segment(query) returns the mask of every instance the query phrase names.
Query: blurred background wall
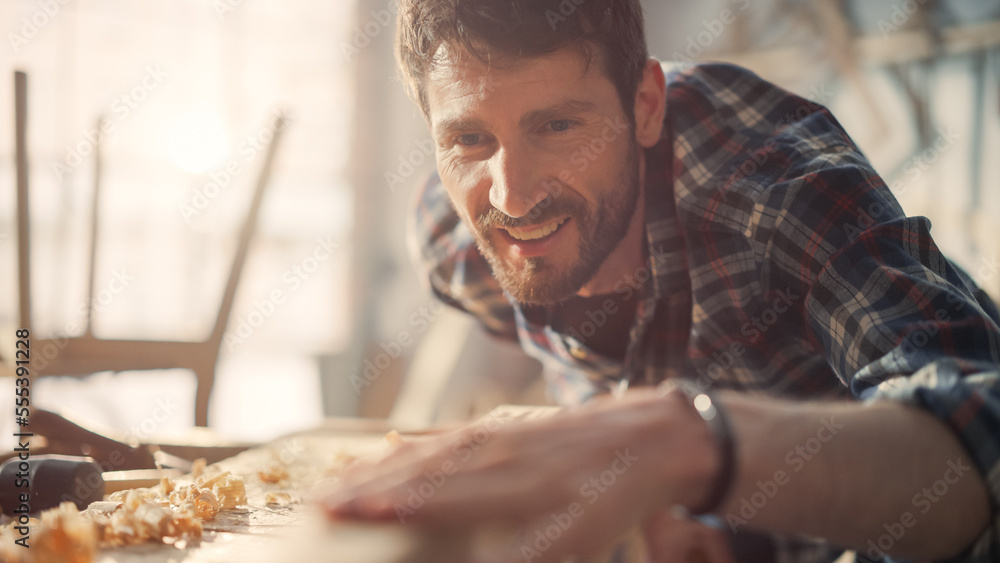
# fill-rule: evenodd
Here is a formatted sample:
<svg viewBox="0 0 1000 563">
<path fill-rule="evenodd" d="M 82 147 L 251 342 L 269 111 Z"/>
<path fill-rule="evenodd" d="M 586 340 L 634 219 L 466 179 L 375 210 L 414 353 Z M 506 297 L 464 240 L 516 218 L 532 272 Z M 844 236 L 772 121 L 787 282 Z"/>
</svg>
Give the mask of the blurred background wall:
<svg viewBox="0 0 1000 563">
<path fill-rule="evenodd" d="M 268 124 L 278 110 L 290 116 L 222 350 L 210 419 L 211 428 L 228 437 L 259 440 L 318 423 L 323 416 L 387 416 L 408 371 L 425 375 L 403 386 L 404 401 L 417 409 L 413 421 L 464 417 L 507 399 L 544 400 L 537 387 L 538 367 L 508 348 L 495 348 L 465 320 L 445 312 L 426 294 L 409 261 L 405 240 L 406 211 L 416 182 L 433 168 L 433 151 L 420 112 L 407 100 L 397 79 L 392 54 L 394 0 L 285 1 L 247 0 L 2 0 L 0 28 L 7 40 L 0 52 L 0 246 L 0 354 L 10 359 L 18 313 L 13 128 L 13 69 L 28 72 L 34 338 L 71 334 L 91 307 L 95 334 L 102 337 L 190 340 L 203 339 L 213 323 L 239 229 L 269 138 Z M 909 214 L 930 216 L 938 244 L 995 296 L 1000 296 L 998 221 L 1000 161 L 1000 0 L 681 0 L 644 2 L 651 55 L 681 65 L 706 59 L 740 63 L 796 93 L 829 106 L 884 176 Z M 151 428 L 157 433 L 181 430 L 192 425 L 194 378 L 186 372 L 101 373 L 86 379 L 45 378 L 36 384 L 37 402 L 122 431 L 141 428 L 156 405 L 171 404 L 170 415 Z M 104 164 L 94 302 L 86 297 L 94 143 L 101 143 Z M 111 126 L 99 140 L 93 131 L 100 116 Z M 267 303 L 274 290 L 282 290 L 282 303 Z"/>
</svg>

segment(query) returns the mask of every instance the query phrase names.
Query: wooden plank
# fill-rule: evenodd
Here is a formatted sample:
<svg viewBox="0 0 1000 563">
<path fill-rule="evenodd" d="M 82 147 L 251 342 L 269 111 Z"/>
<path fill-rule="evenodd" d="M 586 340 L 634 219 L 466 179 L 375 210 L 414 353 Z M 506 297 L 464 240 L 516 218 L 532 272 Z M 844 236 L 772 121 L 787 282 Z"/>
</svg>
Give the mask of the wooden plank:
<svg viewBox="0 0 1000 563">
<path fill-rule="evenodd" d="M 224 512 L 205 525 L 205 536 L 199 544 L 153 545 L 102 550 L 95 563 L 212 563 L 293 561 L 297 563 L 343 562 L 360 563 L 461 563 L 469 560 L 471 550 L 510 541 L 509 531 L 485 530 L 472 535 L 466 530 L 430 530 L 407 524 L 354 524 L 329 522 L 310 501 L 319 497 L 324 488 L 333 485 L 347 455 L 374 459 L 390 449 L 381 432 L 365 434 L 337 429 L 315 431 L 292 436 L 249 450 L 217 464 L 220 469 L 243 475 L 246 483 L 248 506 Z M 289 474 L 289 480 L 278 484 L 264 483 L 257 475 L 257 471 L 276 461 L 283 464 Z M 284 508 L 264 504 L 266 493 L 283 490 L 303 500 Z M 637 542 L 630 542 L 626 562 L 640 561 L 643 556 Z M 547 416 L 551 411 L 536 413 L 520 409 L 510 414 L 519 417 Z M 610 553 L 592 556 L 586 562 L 605 563 L 610 560 Z"/>
<path fill-rule="evenodd" d="M 251 449 L 216 464 L 215 468 L 243 476 L 246 484 L 248 501 L 247 506 L 223 512 L 204 525 L 205 535 L 200 543 L 173 545 L 144 545 L 102 550 L 95 561 L 99 563 L 210 563 L 254 560 L 267 548 L 278 549 L 284 536 L 292 529 L 307 529 L 309 523 L 326 525 L 323 518 L 309 501 L 317 497 L 314 488 L 332 480 L 350 457 L 371 457 L 388 450 L 388 445 L 382 438 L 383 434 L 351 434 L 319 432 L 293 436 Z M 365 534 L 352 533 L 346 535 L 356 536 L 377 555 L 385 552 L 376 548 L 398 545 L 403 552 L 409 551 L 408 542 L 397 540 L 393 534 L 375 533 L 380 538 L 370 546 Z M 274 462 L 282 464 L 289 473 L 289 479 L 281 483 L 266 483 L 256 474 Z M 265 502 L 267 492 L 286 492 L 300 501 L 286 507 L 268 506 Z M 330 537 L 341 538 L 345 545 L 354 545 L 340 532 L 334 531 Z M 362 562 L 367 560 L 329 559 Z"/>
</svg>

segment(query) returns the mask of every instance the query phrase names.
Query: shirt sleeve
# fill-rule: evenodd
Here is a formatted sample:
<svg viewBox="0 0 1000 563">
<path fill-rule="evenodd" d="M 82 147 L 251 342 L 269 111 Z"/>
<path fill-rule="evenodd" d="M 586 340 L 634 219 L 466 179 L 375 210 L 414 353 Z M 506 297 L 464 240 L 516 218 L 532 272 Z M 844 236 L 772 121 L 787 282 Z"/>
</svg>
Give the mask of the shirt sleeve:
<svg viewBox="0 0 1000 563">
<path fill-rule="evenodd" d="M 435 172 L 418 192 L 414 211 L 408 226 L 408 240 L 411 257 L 420 277 L 438 299 L 450 306 L 473 316 L 493 336 L 513 342 L 518 342 L 516 323 L 512 305 L 494 278 L 489 265 L 476 246 L 474 239 L 453 208 L 439 177 Z"/>
<path fill-rule="evenodd" d="M 917 406 L 938 418 L 966 449 L 967 457 L 940 471 L 978 471 L 988 488 L 993 516 L 990 526 L 957 561 L 1000 561 L 1000 328 L 997 307 L 963 271 L 943 256 L 931 237 L 929 219 L 906 216 L 888 188 L 828 109 L 772 86 L 746 70 L 728 65 L 694 66 L 672 77 L 675 157 L 682 165 L 677 183 L 685 188 L 677 197 L 687 208 L 689 230 L 708 223 L 714 229 L 738 229 L 754 255 L 754 283 L 760 283 L 763 294 L 785 287 L 806 298 L 794 308 L 802 319 L 787 326 L 806 329 L 793 337 L 821 355 L 854 397 L 864 401 L 894 400 Z M 930 510 L 922 499 L 914 498 L 914 515 Z"/>
<path fill-rule="evenodd" d="M 964 272 L 944 257 L 931 237 L 931 221 L 922 217 L 907 217 L 889 189 L 828 109 L 775 87 L 746 70 L 729 65 L 697 65 L 671 76 L 670 98 L 677 176 L 675 191 L 683 223 L 691 232 L 735 232 L 748 245 L 752 259 L 730 265 L 731 271 L 754 271 L 746 283 L 759 284 L 762 296 L 783 288 L 806 297 L 792 308 L 801 320 L 782 319 L 793 335 L 768 334 L 768 338 L 790 338 L 823 358 L 856 399 L 867 401 L 892 400 L 914 405 L 934 415 L 952 432 L 968 453 L 962 462 L 981 475 L 988 488 L 993 515 L 991 525 L 957 561 L 1000 561 L 1000 321 L 996 306 Z M 922 499 L 914 499 L 914 515 L 929 510 Z"/>
<path fill-rule="evenodd" d="M 846 150 L 839 157 L 825 157 L 821 166 L 780 186 L 772 196 L 780 196 L 787 205 L 777 217 L 770 242 L 774 276 L 795 277 L 808 284 L 804 312 L 809 329 L 824 351 L 828 362 L 858 400 L 898 400 L 926 410 L 951 430 L 967 451 L 968 457 L 941 469 L 942 476 L 957 467 L 980 472 L 989 491 L 994 519 L 988 529 L 957 561 L 1000 561 L 1000 344 L 999 318 L 996 307 L 967 274 L 944 257 L 931 237 L 931 223 L 926 217 L 905 217 L 890 192 L 856 150 Z M 914 496 L 914 515 L 934 509 L 930 500 Z"/>
</svg>

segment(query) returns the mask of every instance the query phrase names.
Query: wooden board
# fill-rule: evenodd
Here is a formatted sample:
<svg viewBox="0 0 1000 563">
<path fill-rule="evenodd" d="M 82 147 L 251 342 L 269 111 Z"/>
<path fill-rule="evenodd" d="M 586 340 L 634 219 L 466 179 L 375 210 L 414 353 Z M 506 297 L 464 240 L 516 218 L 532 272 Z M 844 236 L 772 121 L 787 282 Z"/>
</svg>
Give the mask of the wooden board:
<svg viewBox="0 0 1000 563">
<path fill-rule="evenodd" d="M 409 554 L 419 549 L 420 541 L 407 531 L 395 526 L 349 526 L 330 524 L 308 500 L 316 497 L 312 491 L 333 484 L 346 456 L 370 457 L 378 455 L 389 447 L 380 434 L 320 432 L 291 437 L 249 450 L 216 464 L 223 470 L 242 475 L 246 482 L 248 506 L 222 512 L 213 520 L 204 524 L 205 533 L 201 543 L 185 545 L 146 545 L 102 550 L 96 559 L 97 563 L 226 563 L 237 561 L 259 561 L 267 554 L 286 553 L 281 557 L 269 561 L 285 561 L 291 545 L 298 544 L 294 537 L 306 537 L 323 545 L 323 561 L 380 562 L 405 561 Z M 286 482 L 275 484 L 264 483 L 256 473 L 276 461 L 282 463 L 290 474 Z M 304 501 L 285 507 L 266 506 L 264 499 L 268 491 L 283 491 Z"/>
<path fill-rule="evenodd" d="M 358 563 L 465 563 L 473 549 L 509 541 L 511 536 L 498 536 L 487 530 L 470 537 L 467 531 L 427 530 L 411 525 L 394 524 L 376 525 L 333 523 L 327 520 L 310 500 L 318 497 L 317 491 L 335 484 L 344 456 L 377 457 L 390 450 L 382 432 L 343 432 L 325 428 L 253 448 L 217 464 L 223 470 L 244 476 L 249 506 L 224 512 L 204 525 L 205 533 L 201 543 L 190 545 L 150 545 L 102 550 L 95 563 L 267 563 L 291 561 L 297 563 L 343 562 Z M 275 461 L 283 462 L 290 475 L 289 481 L 279 484 L 261 482 L 256 473 Z M 264 505 L 264 498 L 268 491 L 284 491 L 305 501 L 282 508 Z M 630 544 L 625 562 L 640 561 L 641 550 Z M 611 560 L 610 553 L 589 557 L 586 562 L 605 563 Z M 511 413 L 520 418 L 540 416 L 533 411 Z"/>
</svg>

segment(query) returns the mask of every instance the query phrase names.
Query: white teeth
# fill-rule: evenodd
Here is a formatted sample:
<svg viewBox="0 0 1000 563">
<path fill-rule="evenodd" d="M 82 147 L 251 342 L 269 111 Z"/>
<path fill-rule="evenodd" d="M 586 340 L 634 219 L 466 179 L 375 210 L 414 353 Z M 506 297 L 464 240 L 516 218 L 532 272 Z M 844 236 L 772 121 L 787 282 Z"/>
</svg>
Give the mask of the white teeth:
<svg viewBox="0 0 1000 563">
<path fill-rule="evenodd" d="M 547 225 L 530 230 L 531 231 L 525 230 L 517 231 L 508 229 L 508 233 L 515 239 L 523 241 L 529 241 L 543 238 L 553 233 L 564 223 L 569 219 L 566 218 L 559 221 L 553 222 Z"/>
</svg>

